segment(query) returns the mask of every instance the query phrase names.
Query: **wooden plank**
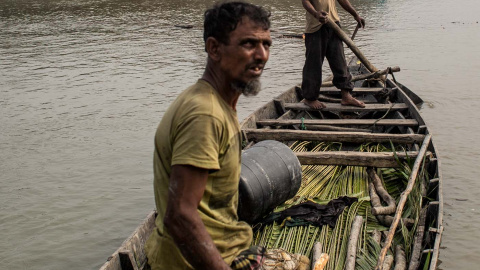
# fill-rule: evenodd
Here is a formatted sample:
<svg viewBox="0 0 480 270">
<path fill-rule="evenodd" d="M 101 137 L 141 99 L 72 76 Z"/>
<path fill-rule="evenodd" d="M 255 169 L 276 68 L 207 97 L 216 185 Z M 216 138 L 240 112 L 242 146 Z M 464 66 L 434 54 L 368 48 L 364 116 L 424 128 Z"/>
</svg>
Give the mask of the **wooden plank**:
<svg viewBox="0 0 480 270">
<path fill-rule="evenodd" d="M 390 110 L 392 111 L 403 110 L 408 109 L 408 105 L 401 103 L 394 103 L 393 105 L 387 104 L 366 104 L 364 108 L 357 107 L 353 106 L 346 106 L 336 103 L 331 103 L 323 102 L 327 107 L 319 110 L 322 111 L 334 111 L 353 112 L 376 111 L 386 111 Z M 285 103 L 285 109 L 312 111 L 319 111 L 318 109 L 314 109 L 308 106 L 303 103 Z"/>
<path fill-rule="evenodd" d="M 304 124 L 315 125 L 332 125 L 336 126 L 355 125 L 369 125 L 386 126 L 418 126 L 418 121 L 414 119 L 357 119 L 304 119 L 303 122 Z M 257 120 L 257 124 L 263 126 L 286 126 L 298 124 L 302 123 L 302 119 L 284 120 L 278 120 Z"/>
<path fill-rule="evenodd" d="M 360 94 L 364 95 L 369 94 L 377 94 L 382 91 L 383 91 L 383 88 L 379 87 L 358 87 L 353 89 L 353 94 Z M 322 87 L 320 90 L 320 94 L 327 94 L 333 95 L 337 94 L 340 95 L 341 90 L 335 87 Z"/>
<path fill-rule="evenodd" d="M 279 99 L 273 99 L 274 104 L 278 115 L 281 115 L 285 114 L 286 111 L 284 105 L 285 102 L 283 100 Z"/>
<path fill-rule="evenodd" d="M 283 129 L 279 130 L 271 129 L 273 130 L 257 129 L 245 129 L 248 140 L 261 141 L 266 140 L 289 141 L 299 140 L 304 141 L 317 141 L 340 142 L 365 143 L 370 142 L 388 142 L 409 144 L 423 141 L 425 135 L 419 134 L 396 134 L 374 133 L 350 132 L 351 133 L 339 132 L 311 131 L 305 130 L 287 130 Z"/>
<path fill-rule="evenodd" d="M 107 260 L 105 264 L 101 266 L 100 270 L 123 270 L 122 266 L 131 269 L 130 267 L 133 267 L 133 269 L 142 269 L 146 263 L 147 259 L 144 251 L 144 247 L 145 243 L 152 232 L 155 226 L 156 211 L 152 211 L 142 223 L 136 229 L 122 244 Z"/>
<path fill-rule="evenodd" d="M 324 152 L 295 152 L 296 155 L 302 165 L 333 165 L 356 166 L 368 166 L 381 168 L 390 167 L 398 167 L 398 164 L 393 153 L 389 152 L 374 153 L 368 152 L 342 151 L 328 151 Z M 407 152 L 397 152 L 396 154 L 399 159 L 404 159 L 408 156 L 410 158 L 415 158 L 419 153 L 415 151 L 411 151 Z"/>
<path fill-rule="evenodd" d="M 369 129 L 354 128 L 346 127 L 342 127 L 327 125 L 305 125 L 306 129 L 306 130 L 313 131 L 328 131 L 347 132 L 357 132 L 370 133 L 373 132 Z"/>
</svg>

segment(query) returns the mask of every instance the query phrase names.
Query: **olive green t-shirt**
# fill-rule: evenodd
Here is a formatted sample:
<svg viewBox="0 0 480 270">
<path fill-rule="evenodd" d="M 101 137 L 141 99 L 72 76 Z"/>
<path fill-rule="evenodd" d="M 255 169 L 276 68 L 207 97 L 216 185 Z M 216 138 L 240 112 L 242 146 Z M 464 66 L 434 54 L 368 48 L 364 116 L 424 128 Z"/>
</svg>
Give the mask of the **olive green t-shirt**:
<svg viewBox="0 0 480 270">
<path fill-rule="evenodd" d="M 313 0 L 309 1 L 311 2 L 316 11 L 323 11 L 328 13 L 329 19 L 331 19 L 335 22 L 340 21 L 337 11 L 336 6 L 336 0 Z M 306 26 L 305 33 L 313 33 L 317 31 L 321 28 L 322 24 L 312 15 L 307 11 L 306 12 Z"/>
<path fill-rule="evenodd" d="M 149 262 L 153 269 L 192 269 L 183 257 L 164 227 L 163 222 L 166 209 L 169 181 L 172 165 L 189 165 L 210 170 L 205 191 L 201 200 L 198 211 L 203 222 L 214 243 L 228 265 L 238 254 L 250 246 L 252 239 L 252 230 L 247 223 L 238 221 L 237 211 L 238 199 L 238 189 L 241 165 L 241 135 L 236 112 L 224 101 L 210 84 L 202 80 L 198 82 L 181 93 L 168 109 L 164 115 L 158 127 L 155 137 L 154 168 L 154 187 L 155 199 L 158 215 L 156 222 L 156 228 L 148 240 L 146 246 L 146 250 Z"/>
</svg>

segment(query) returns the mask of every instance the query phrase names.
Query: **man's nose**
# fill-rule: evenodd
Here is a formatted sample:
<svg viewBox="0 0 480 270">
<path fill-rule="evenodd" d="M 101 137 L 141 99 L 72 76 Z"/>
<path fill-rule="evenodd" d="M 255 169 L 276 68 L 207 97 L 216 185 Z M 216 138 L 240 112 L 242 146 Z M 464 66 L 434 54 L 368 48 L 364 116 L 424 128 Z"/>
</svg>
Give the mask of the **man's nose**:
<svg viewBox="0 0 480 270">
<path fill-rule="evenodd" d="M 259 44 L 256 49 L 255 55 L 255 59 L 258 60 L 260 60 L 264 62 L 268 62 L 267 61 L 269 57 L 269 48 L 267 47 L 263 44 Z"/>
</svg>

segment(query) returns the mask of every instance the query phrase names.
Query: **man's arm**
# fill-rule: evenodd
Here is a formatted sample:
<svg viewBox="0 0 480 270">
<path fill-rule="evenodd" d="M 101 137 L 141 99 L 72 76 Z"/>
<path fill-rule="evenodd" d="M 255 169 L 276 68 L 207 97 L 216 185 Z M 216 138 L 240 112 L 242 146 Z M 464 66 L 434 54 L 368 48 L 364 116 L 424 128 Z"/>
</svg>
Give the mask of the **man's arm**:
<svg viewBox="0 0 480 270">
<path fill-rule="evenodd" d="M 302 0 L 302 4 L 306 11 L 316 18 L 323 24 L 327 22 L 327 16 L 329 14 L 323 11 L 316 11 L 310 0 Z"/>
<path fill-rule="evenodd" d="M 169 186 L 167 207 L 164 221 L 164 225 L 183 255 L 192 266 L 196 269 L 230 269 L 221 256 L 213 242 L 204 225 L 197 210 L 199 204 L 204 193 L 208 177 L 208 170 L 186 165 L 173 165 Z"/>
<path fill-rule="evenodd" d="M 365 26 L 365 20 L 361 17 L 358 14 L 350 3 L 349 0 L 337 0 L 340 5 L 341 5 L 343 9 L 350 13 L 362 28 L 366 27 Z"/>
</svg>

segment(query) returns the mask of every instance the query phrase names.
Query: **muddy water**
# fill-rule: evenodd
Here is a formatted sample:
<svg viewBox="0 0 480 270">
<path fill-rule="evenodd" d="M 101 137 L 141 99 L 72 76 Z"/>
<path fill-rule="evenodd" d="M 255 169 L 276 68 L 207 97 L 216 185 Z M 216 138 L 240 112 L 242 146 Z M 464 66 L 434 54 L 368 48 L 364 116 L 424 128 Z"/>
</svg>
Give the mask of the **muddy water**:
<svg viewBox="0 0 480 270">
<path fill-rule="evenodd" d="M 202 0 L 182 1 L 72 0 L 22 0 L 16 1 L 0 0 L 0 232 L 0 269 L 97 269 L 131 232 L 154 206 L 152 187 L 152 147 L 154 131 L 164 112 L 176 95 L 201 76 L 206 56 L 202 48 L 202 13 L 212 1 Z M 403 70 L 395 77 L 426 100 L 422 113 L 430 128 L 440 154 L 444 176 L 445 224 L 440 269 L 476 269 L 480 262 L 477 241 L 480 235 L 480 220 L 477 194 L 480 190 L 478 163 L 479 104 L 480 34 L 479 1 L 429 0 L 422 1 L 350 0 L 367 22 L 367 28 L 356 35 L 356 43 L 373 64 L 380 68 L 399 65 Z M 262 80 L 264 89 L 256 98 L 241 98 L 238 108 L 240 120 L 273 97 L 300 81 L 304 58 L 303 40 L 279 38 L 280 33 L 302 33 L 304 21 L 304 11 L 299 0 L 264 1 L 255 1 L 271 10 L 274 42 L 269 63 Z M 355 25 L 351 17 L 341 12 L 345 29 L 351 33 Z M 174 24 L 189 24 L 195 26 L 190 29 L 177 28 Z"/>
</svg>

